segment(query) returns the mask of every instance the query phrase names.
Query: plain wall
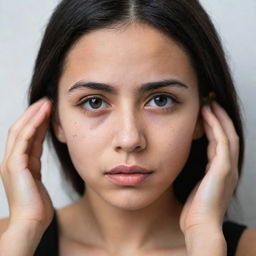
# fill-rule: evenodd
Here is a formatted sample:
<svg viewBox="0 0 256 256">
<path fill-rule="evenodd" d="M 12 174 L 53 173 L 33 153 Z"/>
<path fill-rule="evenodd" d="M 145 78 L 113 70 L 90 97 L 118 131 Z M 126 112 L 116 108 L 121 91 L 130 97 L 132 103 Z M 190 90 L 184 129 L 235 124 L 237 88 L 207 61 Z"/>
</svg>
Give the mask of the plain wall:
<svg viewBox="0 0 256 256">
<path fill-rule="evenodd" d="M 256 37 L 256 0 L 251 0 L 200 0 L 212 18 L 217 29 L 220 34 L 235 81 L 236 88 L 240 96 L 245 124 L 245 136 L 246 142 L 245 161 L 243 175 L 238 188 L 238 198 L 241 206 L 236 205 L 232 199 L 229 209 L 233 220 L 245 223 L 251 227 L 256 228 L 256 146 L 256 117 L 255 113 L 256 107 Z M 39 4 L 38 1 L 27 0 L 23 1 L 15 0 L 10 0 L 0 3 L 0 97 L 1 104 L 0 113 L 0 161 L 3 157 L 8 129 L 26 109 L 26 95 L 39 45 L 47 22 L 58 0 L 45 0 Z M 42 177 L 56 208 L 62 207 L 71 203 L 78 198 L 74 192 L 63 179 L 58 163 L 54 159 L 56 154 L 49 150 L 45 142 L 42 160 Z M 0 218 L 4 217 L 9 215 L 8 205 L 4 189 L 0 179 Z"/>
</svg>

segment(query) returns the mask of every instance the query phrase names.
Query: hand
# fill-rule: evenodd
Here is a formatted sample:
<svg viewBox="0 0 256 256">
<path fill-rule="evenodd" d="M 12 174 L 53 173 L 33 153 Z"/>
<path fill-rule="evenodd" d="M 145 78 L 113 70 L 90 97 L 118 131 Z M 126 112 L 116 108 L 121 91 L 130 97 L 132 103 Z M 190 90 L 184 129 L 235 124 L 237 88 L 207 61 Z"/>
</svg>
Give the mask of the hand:
<svg viewBox="0 0 256 256">
<path fill-rule="evenodd" d="M 203 179 L 197 184 L 188 198 L 181 213 L 180 222 L 180 228 L 184 234 L 191 231 L 206 228 L 213 228 L 214 230 L 222 232 L 222 225 L 224 216 L 233 193 L 238 181 L 238 166 L 239 144 L 239 139 L 232 122 L 226 112 L 217 102 L 212 103 L 213 112 L 209 107 L 205 106 L 202 109 L 202 114 L 204 121 L 204 128 L 209 141 L 207 152 L 208 158 L 208 163 L 206 167 L 206 173 Z"/>
<path fill-rule="evenodd" d="M 4 188 L 6 193 L 10 211 L 10 217 L 9 226 L 12 224 L 26 224 L 35 226 L 35 224 L 45 229 L 50 223 L 53 217 L 53 206 L 49 195 L 41 181 L 41 163 L 40 159 L 43 150 L 42 145 L 47 131 L 51 109 L 51 103 L 49 99 L 44 98 L 33 104 L 26 111 L 13 125 L 9 130 L 6 146 L 4 158 L 0 166 L 0 174 L 3 181 Z"/>
</svg>

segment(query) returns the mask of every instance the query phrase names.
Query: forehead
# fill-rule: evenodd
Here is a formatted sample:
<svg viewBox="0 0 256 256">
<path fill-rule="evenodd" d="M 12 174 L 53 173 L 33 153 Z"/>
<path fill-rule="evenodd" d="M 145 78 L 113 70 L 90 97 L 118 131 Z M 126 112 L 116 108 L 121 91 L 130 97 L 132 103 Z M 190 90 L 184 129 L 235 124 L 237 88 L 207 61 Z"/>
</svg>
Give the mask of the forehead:
<svg viewBox="0 0 256 256">
<path fill-rule="evenodd" d="M 66 84 L 70 84 L 80 79 L 91 79 L 104 82 L 109 81 L 113 84 L 120 84 L 120 81 L 138 82 L 142 83 L 151 80 L 155 80 L 162 76 L 177 78 L 189 79 L 196 83 L 196 76 L 188 56 L 183 48 L 179 44 L 169 37 L 153 27 L 143 24 L 134 24 L 122 29 L 105 28 L 93 31 L 81 37 L 72 47 L 67 55 L 62 77 L 60 82 Z"/>
</svg>

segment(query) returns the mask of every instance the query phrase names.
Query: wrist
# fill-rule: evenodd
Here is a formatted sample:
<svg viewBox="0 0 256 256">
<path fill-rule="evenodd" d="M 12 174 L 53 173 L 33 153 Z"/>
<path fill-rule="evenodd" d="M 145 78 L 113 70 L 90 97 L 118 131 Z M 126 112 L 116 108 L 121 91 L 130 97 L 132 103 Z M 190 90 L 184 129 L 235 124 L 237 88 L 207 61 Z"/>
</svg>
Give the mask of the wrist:
<svg viewBox="0 0 256 256">
<path fill-rule="evenodd" d="M 205 228 L 197 228 L 191 229 L 187 232 L 185 234 L 185 239 L 187 250 L 189 256 L 204 256 L 207 251 L 207 255 L 212 256 L 210 255 L 217 256 L 226 256 L 227 254 L 227 246 L 225 238 L 223 233 L 221 229 L 217 227 L 209 227 L 209 226 Z"/>
<path fill-rule="evenodd" d="M 28 223 L 14 223 L 16 224 L 11 224 L 7 229 L 2 235 L 0 239 L 0 255 L 12 256 L 16 255 L 23 256 L 29 256 L 33 255 L 43 235 L 44 231 L 42 228 L 35 224 L 32 223 L 31 222 L 29 226 Z"/>
</svg>

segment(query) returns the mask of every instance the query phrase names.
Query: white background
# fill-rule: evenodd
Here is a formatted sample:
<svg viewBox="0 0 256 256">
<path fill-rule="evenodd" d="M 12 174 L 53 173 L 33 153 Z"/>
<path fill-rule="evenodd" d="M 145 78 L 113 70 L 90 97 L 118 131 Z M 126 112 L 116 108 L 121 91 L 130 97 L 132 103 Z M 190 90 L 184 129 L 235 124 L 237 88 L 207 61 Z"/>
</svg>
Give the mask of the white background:
<svg viewBox="0 0 256 256">
<path fill-rule="evenodd" d="M 235 82 L 242 104 L 242 112 L 244 117 L 246 146 L 244 172 L 238 188 L 240 206 L 235 204 L 233 199 L 229 207 L 232 219 L 246 224 L 256 229 L 256 128 L 256 60 L 256 0 L 201 0 L 201 2 L 211 16 L 216 27 L 221 36 Z M 15 0 L 0 2 L 0 107 L 0 161 L 3 157 L 8 128 L 26 110 L 26 95 L 32 72 L 35 59 L 46 23 L 58 1 L 54 0 L 44 0 L 40 5 L 38 1 L 27 0 L 23 1 Z M 43 180 L 48 190 L 56 208 L 62 207 L 77 199 L 77 196 L 61 177 L 61 171 L 54 159 L 54 153 L 47 148 L 45 143 L 42 159 L 43 164 L 42 171 Z M 0 218 L 9 215 L 8 205 L 4 189 L 0 179 Z"/>
</svg>

